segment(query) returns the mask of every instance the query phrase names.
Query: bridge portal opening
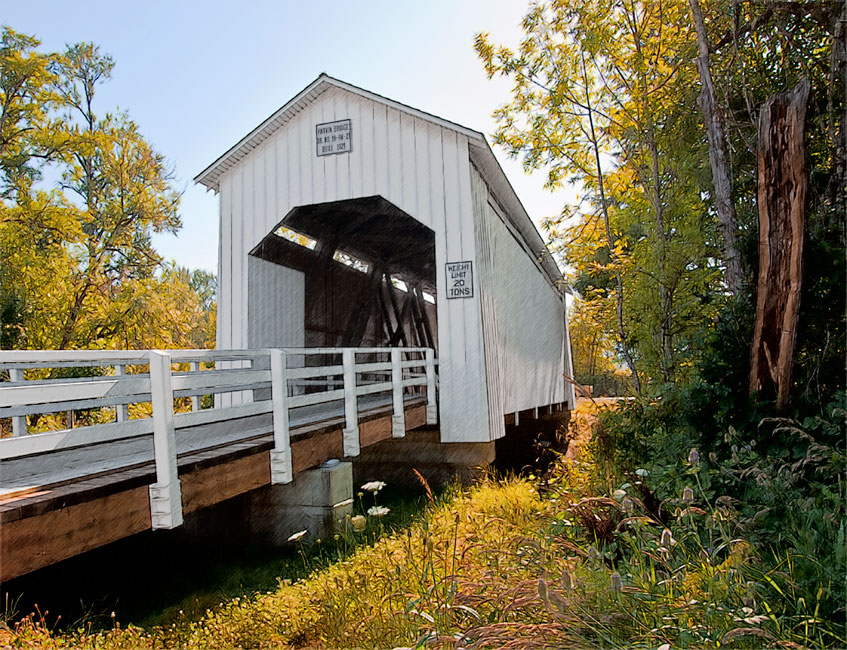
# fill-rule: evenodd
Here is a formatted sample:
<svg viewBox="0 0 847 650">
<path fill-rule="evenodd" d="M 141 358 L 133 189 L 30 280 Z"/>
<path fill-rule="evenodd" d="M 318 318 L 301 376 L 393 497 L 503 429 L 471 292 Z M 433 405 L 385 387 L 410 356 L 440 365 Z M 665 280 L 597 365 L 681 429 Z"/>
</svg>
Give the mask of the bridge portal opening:
<svg viewBox="0 0 847 650">
<path fill-rule="evenodd" d="M 251 252 L 248 270 L 248 338 L 250 347 L 304 346 L 309 347 L 431 347 L 438 350 L 437 334 L 435 233 L 381 196 L 299 206 L 291 210 L 284 218 Z"/>
</svg>

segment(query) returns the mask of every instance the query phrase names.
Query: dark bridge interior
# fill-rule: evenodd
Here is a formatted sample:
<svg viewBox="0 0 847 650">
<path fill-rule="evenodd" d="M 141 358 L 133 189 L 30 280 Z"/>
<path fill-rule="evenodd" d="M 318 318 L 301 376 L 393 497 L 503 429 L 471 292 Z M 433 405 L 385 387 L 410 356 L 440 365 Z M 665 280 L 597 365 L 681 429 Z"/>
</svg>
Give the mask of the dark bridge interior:
<svg viewBox="0 0 847 650">
<path fill-rule="evenodd" d="M 305 345 L 309 347 L 404 346 L 423 346 L 437 348 L 437 332 L 435 252 L 434 232 L 380 196 L 295 207 L 250 254 L 265 260 L 303 272 L 305 276 Z"/>
</svg>

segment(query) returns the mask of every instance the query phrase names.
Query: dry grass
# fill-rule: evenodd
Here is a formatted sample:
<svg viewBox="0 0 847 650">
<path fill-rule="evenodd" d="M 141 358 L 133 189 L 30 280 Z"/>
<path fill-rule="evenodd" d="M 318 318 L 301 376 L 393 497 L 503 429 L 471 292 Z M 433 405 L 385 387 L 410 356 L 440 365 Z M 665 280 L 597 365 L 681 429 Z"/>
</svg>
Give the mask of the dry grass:
<svg viewBox="0 0 847 650">
<path fill-rule="evenodd" d="M 627 512 L 592 459 L 586 433 L 595 405 L 583 403 L 577 411 L 573 435 L 583 450 L 580 457 L 563 460 L 543 496 L 530 481 L 487 479 L 469 490 L 456 490 L 430 505 L 422 521 L 357 551 L 352 557 L 311 575 L 308 579 L 245 599 L 236 599 L 196 620 L 181 619 L 169 626 L 146 631 L 135 628 L 88 634 L 83 630 L 63 636 L 52 635 L 36 616 L 0 633 L 0 646 L 59 648 L 499 648 L 520 649 L 604 647 L 609 648 L 681 648 L 838 647 L 840 640 L 822 622 L 788 616 L 775 595 L 786 592 L 787 566 L 772 571 L 760 565 L 751 546 L 720 531 L 731 513 L 691 508 L 679 512 L 669 531 L 633 502 L 635 511 Z M 713 545 L 707 548 L 700 542 L 707 527 Z"/>
</svg>

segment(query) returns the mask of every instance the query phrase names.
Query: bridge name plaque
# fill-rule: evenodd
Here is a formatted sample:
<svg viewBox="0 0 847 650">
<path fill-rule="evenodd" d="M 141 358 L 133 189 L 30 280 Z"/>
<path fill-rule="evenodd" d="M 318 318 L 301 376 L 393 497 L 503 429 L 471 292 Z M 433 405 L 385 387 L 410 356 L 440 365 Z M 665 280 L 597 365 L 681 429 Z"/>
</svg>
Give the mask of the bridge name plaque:
<svg viewBox="0 0 847 650">
<path fill-rule="evenodd" d="M 351 137 L 352 133 L 351 122 L 350 118 L 343 120 L 320 124 L 316 125 L 316 151 L 318 156 L 322 156 L 350 152 L 352 143 Z"/>
<path fill-rule="evenodd" d="M 447 289 L 447 299 L 462 298 L 473 298 L 472 261 L 459 262 L 446 263 Z"/>
</svg>

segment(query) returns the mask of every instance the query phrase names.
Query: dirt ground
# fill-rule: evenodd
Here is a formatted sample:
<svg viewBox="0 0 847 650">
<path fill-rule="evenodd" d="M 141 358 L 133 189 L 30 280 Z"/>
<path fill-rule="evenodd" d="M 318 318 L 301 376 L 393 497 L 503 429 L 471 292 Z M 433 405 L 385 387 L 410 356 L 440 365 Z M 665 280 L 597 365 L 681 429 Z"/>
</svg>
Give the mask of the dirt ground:
<svg viewBox="0 0 847 650">
<path fill-rule="evenodd" d="M 599 410 L 613 407 L 621 400 L 627 398 L 609 397 L 600 397 L 596 398 L 578 398 L 571 417 L 567 451 L 564 457 L 568 460 L 572 460 L 578 457 L 582 446 L 590 441 L 593 429 L 597 421 L 596 415 Z"/>
</svg>

